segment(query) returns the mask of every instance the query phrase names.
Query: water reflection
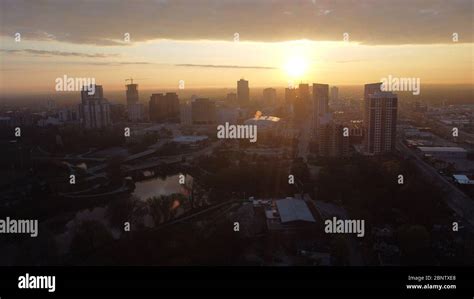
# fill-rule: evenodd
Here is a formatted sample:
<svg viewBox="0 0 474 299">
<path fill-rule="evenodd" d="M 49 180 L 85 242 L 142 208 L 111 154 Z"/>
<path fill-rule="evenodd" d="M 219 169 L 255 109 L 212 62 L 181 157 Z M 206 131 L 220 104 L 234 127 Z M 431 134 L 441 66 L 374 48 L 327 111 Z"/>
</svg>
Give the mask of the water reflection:
<svg viewBox="0 0 474 299">
<path fill-rule="evenodd" d="M 180 184 L 180 177 L 179 173 L 174 175 L 166 176 L 165 178 L 161 177 L 155 177 L 146 179 L 141 181 L 135 182 L 135 191 L 131 194 L 142 200 L 146 200 L 153 197 L 164 195 L 168 195 L 172 194 L 177 193 L 188 195 L 193 179 L 191 175 L 185 175 L 185 185 Z M 144 173 L 144 176 L 149 177 L 152 175 L 149 173 Z"/>
<path fill-rule="evenodd" d="M 73 218 L 67 224 L 64 232 L 56 236 L 56 240 L 60 252 L 67 253 L 70 248 L 77 228 L 85 221 L 97 222 L 110 232 L 113 238 L 117 239 L 121 237 L 123 228 L 122 224 L 124 220 L 129 221 L 133 230 L 138 230 L 142 227 L 152 228 L 158 225 L 182 216 L 187 212 L 191 210 L 192 206 L 201 207 L 206 201 L 200 200 L 192 201 L 190 195 L 193 182 L 193 177 L 189 175 L 185 175 L 185 184 L 180 184 L 180 174 L 169 175 L 164 177 L 157 176 L 152 172 L 143 173 L 144 180 L 135 182 L 135 189 L 131 197 L 118 198 L 104 206 L 78 211 Z M 119 221 L 114 221 L 114 219 L 119 219 Z"/>
<path fill-rule="evenodd" d="M 76 167 L 84 170 L 88 170 L 86 169 L 88 168 L 86 163 L 83 162 L 78 164 L 77 163 Z"/>
</svg>

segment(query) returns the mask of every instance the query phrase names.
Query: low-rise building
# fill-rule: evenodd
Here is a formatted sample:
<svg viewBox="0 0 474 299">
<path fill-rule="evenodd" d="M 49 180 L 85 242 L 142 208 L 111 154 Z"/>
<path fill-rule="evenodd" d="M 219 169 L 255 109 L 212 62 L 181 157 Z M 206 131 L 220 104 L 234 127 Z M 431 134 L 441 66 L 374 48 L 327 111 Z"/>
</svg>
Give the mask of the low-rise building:
<svg viewBox="0 0 474 299">
<path fill-rule="evenodd" d="M 461 174 L 454 174 L 453 177 L 456 183 L 463 185 L 474 185 L 474 177 L 472 176 L 465 175 Z"/>
<path fill-rule="evenodd" d="M 467 152 L 468 151 L 463 148 L 459 147 L 425 147 L 421 146 L 417 148 L 421 151 L 421 153 L 426 156 L 431 156 L 435 158 L 441 159 L 445 158 L 456 159 L 463 159 L 467 158 Z"/>
</svg>

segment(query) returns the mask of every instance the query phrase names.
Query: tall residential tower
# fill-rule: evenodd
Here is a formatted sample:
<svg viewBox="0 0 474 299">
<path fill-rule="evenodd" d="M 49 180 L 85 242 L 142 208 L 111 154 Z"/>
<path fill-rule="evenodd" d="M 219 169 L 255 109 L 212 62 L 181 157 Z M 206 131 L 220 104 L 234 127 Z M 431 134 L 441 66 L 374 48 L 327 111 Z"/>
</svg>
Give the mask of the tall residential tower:
<svg viewBox="0 0 474 299">
<path fill-rule="evenodd" d="M 249 93 L 249 81 L 247 81 L 243 79 L 237 81 L 237 96 L 238 102 L 240 106 L 244 106 L 248 104 L 250 100 Z"/>
<path fill-rule="evenodd" d="M 392 152 L 395 148 L 396 142 L 396 134 L 397 114 L 398 100 L 397 95 L 390 92 L 384 92 L 380 91 L 381 83 L 365 84 L 364 101 L 364 125 L 365 129 L 364 144 L 366 154 L 371 155 L 379 155 Z"/>
<path fill-rule="evenodd" d="M 139 103 L 138 86 L 138 84 L 133 84 L 133 79 L 129 79 L 131 80 L 131 84 L 127 84 L 126 87 L 127 112 L 129 121 L 139 121 L 143 119 L 143 105 Z"/>
<path fill-rule="evenodd" d="M 81 91 L 81 103 L 79 106 L 79 113 L 82 124 L 86 129 L 94 129 L 107 127 L 111 124 L 110 117 L 110 106 L 108 101 L 103 96 L 103 88 L 99 85 L 95 85 L 94 89 L 84 87 Z M 90 95 L 88 90 L 95 90 L 94 94 Z"/>
</svg>

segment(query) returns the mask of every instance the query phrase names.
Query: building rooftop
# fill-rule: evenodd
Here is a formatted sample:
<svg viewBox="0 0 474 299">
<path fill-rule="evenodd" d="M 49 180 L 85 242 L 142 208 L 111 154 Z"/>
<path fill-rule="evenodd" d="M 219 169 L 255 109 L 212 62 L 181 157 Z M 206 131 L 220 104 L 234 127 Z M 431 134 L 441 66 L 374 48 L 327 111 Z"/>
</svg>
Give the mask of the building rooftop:
<svg viewBox="0 0 474 299">
<path fill-rule="evenodd" d="M 417 148 L 424 152 L 458 152 L 463 153 L 467 152 L 464 148 L 456 147 L 425 147 L 421 146 Z"/>
<path fill-rule="evenodd" d="M 258 116 L 260 117 L 256 117 L 246 120 L 249 121 L 269 121 L 276 122 L 280 121 L 280 119 L 279 117 L 271 116 Z"/>
<path fill-rule="evenodd" d="M 273 127 L 274 125 L 279 123 L 280 119 L 280 118 L 272 116 L 259 116 L 261 117 L 257 117 L 251 118 L 245 121 L 245 124 L 248 125 L 256 125 L 260 128 L 266 128 Z"/>
<path fill-rule="evenodd" d="M 173 139 L 174 142 L 183 143 L 192 143 L 202 141 L 208 139 L 208 137 L 206 136 L 178 136 Z"/>
<path fill-rule="evenodd" d="M 276 201 L 276 203 L 281 220 L 282 223 L 285 223 L 295 221 L 299 221 L 316 222 L 312 214 L 304 200 L 292 199 L 282 199 Z"/>
<path fill-rule="evenodd" d="M 474 184 L 474 179 L 472 179 L 466 175 L 458 174 L 454 174 L 453 177 L 457 183 L 462 184 Z"/>
</svg>

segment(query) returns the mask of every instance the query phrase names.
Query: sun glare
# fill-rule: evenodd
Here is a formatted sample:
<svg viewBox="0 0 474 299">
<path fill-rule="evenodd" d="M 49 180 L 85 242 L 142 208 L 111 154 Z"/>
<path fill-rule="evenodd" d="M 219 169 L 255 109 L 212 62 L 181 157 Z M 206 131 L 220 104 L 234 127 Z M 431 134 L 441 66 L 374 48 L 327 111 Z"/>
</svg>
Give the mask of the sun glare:
<svg viewBox="0 0 474 299">
<path fill-rule="evenodd" d="M 302 57 L 297 56 L 293 57 L 292 57 L 285 63 L 284 68 L 285 72 L 290 76 L 294 78 L 303 76 L 305 73 L 307 69 L 308 64 L 306 60 Z"/>
</svg>

